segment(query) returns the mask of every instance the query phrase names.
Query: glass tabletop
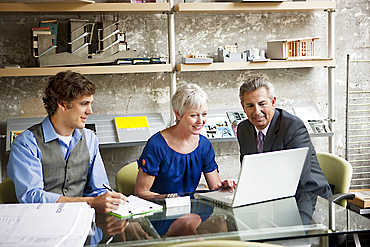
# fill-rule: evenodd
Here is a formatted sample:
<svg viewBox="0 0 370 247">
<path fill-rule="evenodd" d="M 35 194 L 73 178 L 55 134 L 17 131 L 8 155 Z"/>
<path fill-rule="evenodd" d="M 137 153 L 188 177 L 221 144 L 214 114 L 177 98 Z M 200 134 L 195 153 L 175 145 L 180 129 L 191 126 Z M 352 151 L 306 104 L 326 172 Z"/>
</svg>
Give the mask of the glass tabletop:
<svg viewBox="0 0 370 247">
<path fill-rule="evenodd" d="M 298 196 L 249 205 L 236 208 L 232 208 L 198 198 L 198 194 L 192 195 L 191 206 L 185 206 L 170 208 L 164 207 L 163 211 L 150 215 L 124 220 L 111 215 L 96 215 L 96 226 L 92 234 L 86 242 L 86 246 L 94 246 L 103 244 L 131 246 L 164 245 L 189 241 L 217 239 L 230 239 L 246 241 L 274 241 L 298 238 L 318 237 L 345 233 L 370 231 L 370 219 L 313 194 L 305 192 Z"/>
</svg>

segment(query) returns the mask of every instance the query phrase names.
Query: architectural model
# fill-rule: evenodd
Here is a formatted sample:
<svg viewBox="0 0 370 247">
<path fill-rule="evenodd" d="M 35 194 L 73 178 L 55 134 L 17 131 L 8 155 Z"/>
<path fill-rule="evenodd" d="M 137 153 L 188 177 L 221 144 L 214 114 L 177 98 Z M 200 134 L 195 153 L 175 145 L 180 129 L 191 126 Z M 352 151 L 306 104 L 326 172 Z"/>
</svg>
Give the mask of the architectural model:
<svg viewBox="0 0 370 247">
<path fill-rule="evenodd" d="M 271 60 L 265 57 L 265 50 L 260 50 L 256 48 L 250 49 L 246 51 L 242 52 L 237 52 L 237 44 L 233 45 L 229 45 L 224 47 L 226 48 L 219 48 L 218 51 L 218 61 L 221 62 L 263 62 Z"/>
<path fill-rule="evenodd" d="M 186 55 L 184 58 L 184 63 L 187 64 L 209 64 L 213 63 L 213 59 L 211 58 L 206 58 L 208 57 L 204 54 L 201 54 L 197 51 L 190 54 L 191 55 Z"/>
<path fill-rule="evenodd" d="M 250 62 L 266 62 L 270 60 L 271 59 L 267 59 L 265 55 L 265 50 L 260 50 L 256 48 L 254 48 L 252 49 L 247 51 L 247 61 Z"/>
<path fill-rule="evenodd" d="M 320 39 L 317 37 L 308 37 L 306 38 L 289 39 L 281 40 L 275 40 L 267 42 L 267 54 L 270 59 L 316 59 L 319 57 L 315 56 L 315 40 Z"/>
<path fill-rule="evenodd" d="M 35 48 L 35 38 L 38 42 L 38 47 L 37 54 L 38 62 L 41 67 L 78 65 L 112 63 L 116 62 L 118 58 L 132 58 L 137 57 L 137 52 L 127 50 L 127 46 L 125 34 L 119 29 L 119 22 L 115 21 L 103 21 L 96 24 L 87 20 L 77 19 L 71 19 L 69 22 L 69 51 L 67 52 L 56 53 L 56 46 L 54 40 L 56 36 L 49 32 L 46 34 L 36 34 L 37 38 L 33 29 L 34 41 L 34 46 Z M 92 40 L 94 32 L 98 34 L 98 50 L 94 53 L 90 52 L 91 48 Z M 94 31 L 97 25 L 98 26 L 97 31 Z"/>
<path fill-rule="evenodd" d="M 228 45 L 224 47 L 226 48 L 218 48 L 218 61 L 221 62 L 247 62 L 247 58 L 248 56 L 247 52 L 239 53 L 237 51 L 237 44 L 233 45 Z"/>
</svg>

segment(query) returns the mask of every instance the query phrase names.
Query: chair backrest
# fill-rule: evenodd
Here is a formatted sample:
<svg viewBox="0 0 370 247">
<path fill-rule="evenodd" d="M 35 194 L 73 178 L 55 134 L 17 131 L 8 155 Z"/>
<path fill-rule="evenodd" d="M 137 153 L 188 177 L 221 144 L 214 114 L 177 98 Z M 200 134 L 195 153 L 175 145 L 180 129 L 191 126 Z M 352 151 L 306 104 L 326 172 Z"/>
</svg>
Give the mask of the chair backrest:
<svg viewBox="0 0 370 247">
<path fill-rule="evenodd" d="M 232 240 L 207 240 L 203 241 L 196 241 L 186 242 L 172 245 L 170 246 L 177 247 L 191 247 L 195 246 L 202 247 L 223 247 L 227 246 L 244 247 L 279 247 L 279 245 L 265 243 L 253 242 L 244 241 Z"/>
<path fill-rule="evenodd" d="M 320 152 L 316 154 L 321 168 L 329 183 L 335 186 L 334 189 L 334 194 L 344 193 L 348 193 L 352 176 L 352 167 L 350 163 L 344 159 L 338 156 L 328 153 L 320 153 Z M 345 207 L 346 203 L 346 200 L 342 200 L 339 204 Z"/>
<path fill-rule="evenodd" d="M 119 171 L 118 171 L 115 177 L 115 179 L 117 191 L 122 193 L 127 196 L 134 194 L 135 185 L 138 172 L 138 165 L 136 161 L 123 166 Z"/>
<path fill-rule="evenodd" d="M 5 179 L 0 185 L 0 204 L 11 203 L 18 203 L 16 196 L 14 184 L 10 178 Z"/>
</svg>

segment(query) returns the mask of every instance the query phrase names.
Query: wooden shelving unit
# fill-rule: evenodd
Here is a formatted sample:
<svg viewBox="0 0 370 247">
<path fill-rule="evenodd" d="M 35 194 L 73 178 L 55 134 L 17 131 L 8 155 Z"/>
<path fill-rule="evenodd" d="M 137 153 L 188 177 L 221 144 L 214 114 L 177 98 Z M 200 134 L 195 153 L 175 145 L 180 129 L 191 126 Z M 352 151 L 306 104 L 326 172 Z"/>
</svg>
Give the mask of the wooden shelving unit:
<svg viewBox="0 0 370 247">
<path fill-rule="evenodd" d="M 92 13 L 100 13 L 113 14 L 117 13 L 140 14 L 161 14 L 170 11 L 169 3 L 144 3 L 146 4 L 138 3 L 94 3 L 90 4 L 86 3 L 0 3 L 0 13 L 25 13 L 29 14 L 52 13 L 81 13 L 85 14 Z"/>
<path fill-rule="evenodd" d="M 0 77 L 32 76 L 47 76 L 54 75 L 59 72 L 67 70 L 71 70 L 86 74 L 103 74 L 148 73 L 171 72 L 172 69 L 170 64 L 152 64 L 150 65 L 122 65 L 90 66 L 57 67 L 47 67 L 41 68 L 37 67 L 27 68 L 18 68 L 0 69 Z M 304 68 L 335 66 L 335 59 L 320 59 L 318 60 L 296 60 L 280 61 L 258 62 L 217 63 L 207 64 L 176 64 L 176 70 L 180 72 L 203 71 L 237 70 L 264 69 Z"/>
<path fill-rule="evenodd" d="M 182 72 L 235 70 L 266 69 L 307 68 L 318 67 L 328 67 L 328 81 L 329 93 L 328 97 L 329 113 L 328 120 L 332 120 L 334 103 L 333 96 L 334 87 L 333 68 L 335 67 L 334 50 L 334 37 L 335 23 L 333 13 L 336 7 L 336 1 L 268 2 L 248 2 L 242 3 L 228 2 L 206 3 L 179 3 L 173 6 L 173 1 L 167 3 L 62 3 L 0 3 L 0 14 L 50 14 L 54 13 L 59 14 L 168 14 L 168 20 L 169 52 L 170 64 L 148 65 L 114 65 L 57 67 L 0 69 L 0 77 L 35 76 L 49 76 L 68 69 L 77 71 L 84 74 L 107 74 L 171 72 L 175 70 Z M 328 58 L 324 58 L 315 60 L 291 60 L 260 62 L 224 63 L 202 64 L 175 64 L 175 48 L 174 13 L 182 14 L 225 13 L 250 13 L 273 12 L 302 12 L 317 11 L 324 10 L 328 12 Z M 176 90 L 176 73 L 169 73 L 171 93 Z M 329 151 L 332 152 L 333 148 L 333 140 L 329 138 Z M 110 141 L 108 146 L 112 145 L 113 141 Z M 331 121 L 328 126 L 331 130 Z M 113 145 L 123 145 L 121 143 Z M 124 145 L 132 145 L 128 143 Z"/>
<path fill-rule="evenodd" d="M 76 71 L 83 74 L 109 74 L 132 73 L 149 73 L 168 72 L 172 71 L 171 64 L 151 64 L 149 65 L 121 65 L 89 66 L 84 66 L 62 67 L 44 67 L 18 68 L 0 69 L 0 77 L 30 76 L 47 76 L 54 75 L 59 72 L 67 70 L 71 70 Z"/>
<path fill-rule="evenodd" d="M 37 14 L 44 13 L 104 13 L 111 14 L 118 13 L 141 14 L 152 14 L 165 13 L 171 10 L 170 4 L 166 3 L 94 3 L 90 4 L 86 3 L 0 3 L 0 13 L 6 14 L 17 13 Z M 255 2 L 243 3 L 221 2 L 223 3 L 178 3 L 172 9 L 180 14 L 193 13 L 232 13 L 255 12 L 279 12 L 300 11 L 331 10 L 336 8 L 336 1 L 314 1 L 312 2 L 269 2 L 259 3 Z M 108 74 L 131 73 L 142 73 L 171 72 L 173 69 L 171 64 L 163 64 L 161 65 L 136 65 L 114 66 L 110 65 L 96 66 L 51 67 L 45 67 L 41 68 L 37 67 L 14 69 L 0 69 L 0 77 L 25 76 L 49 76 L 64 70 L 71 69 L 86 74 Z M 175 68 L 178 71 L 204 71 L 227 70 L 268 69 L 317 67 L 328 66 L 335 66 L 335 59 L 321 59 L 317 60 L 289 61 L 276 61 L 248 63 L 214 63 L 209 65 L 177 64 Z"/>
<path fill-rule="evenodd" d="M 115 14 L 119 13 L 128 14 L 162 14 L 170 11 L 170 5 L 167 3 L 105 3 L 52 3 L 0 3 L 0 13 L 3 14 L 41 14 L 43 13 L 48 14 L 52 13 L 65 14 L 83 13 L 84 14 L 97 14 L 101 13 L 108 14 Z M 109 74 L 132 73 L 152 73 L 169 72 L 173 70 L 171 64 L 153 64 L 149 65 L 123 65 L 117 66 L 113 65 L 91 66 L 52 67 L 39 67 L 0 69 L 0 77 L 33 76 L 49 76 L 65 70 L 73 70 L 85 74 Z"/>
<path fill-rule="evenodd" d="M 189 72 L 194 71 L 209 71 L 232 70 L 237 70 L 260 69 L 273 69 L 296 68 L 307 68 L 318 67 L 335 66 L 335 59 L 319 59 L 317 60 L 286 60 L 282 61 L 274 60 L 266 62 L 244 62 L 224 63 L 200 64 L 177 64 L 176 67 L 177 71 Z"/>
<path fill-rule="evenodd" d="M 255 12 L 301 12 L 308 11 L 327 10 L 331 10 L 336 8 L 336 1 L 311 1 L 309 2 L 269 2 L 259 3 L 255 2 L 245 3 L 240 2 L 236 3 L 231 2 L 211 3 L 180 3 L 175 5 L 174 10 L 175 12 L 184 13 L 232 13 Z"/>
</svg>

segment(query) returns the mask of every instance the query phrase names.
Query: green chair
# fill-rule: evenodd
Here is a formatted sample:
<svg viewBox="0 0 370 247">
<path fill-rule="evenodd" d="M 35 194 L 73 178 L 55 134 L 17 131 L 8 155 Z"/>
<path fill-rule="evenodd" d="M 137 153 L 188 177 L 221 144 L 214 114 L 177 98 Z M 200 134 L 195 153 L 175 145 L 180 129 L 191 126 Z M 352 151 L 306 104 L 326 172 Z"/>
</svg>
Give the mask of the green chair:
<svg viewBox="0 0 370 247">
<path fill-rule="evenodd" d="M 135 161 L 124 166 L 118 171 L 115 177 L 115 179 L 117 191 L 127 196 L 134 194 L 135 185 L 138 172 L 138 165 L 136 161 Z"/>
<path fill-rule="evenodd" d="M 278 247 L 279 245 L 255 242 L 242 241 L 234 240 L 208 240 L 204 241 L 195 241 L 187 242 L 171 245 L 173 247 L 192 247 L 196 246 L 203 247 L 226 247 L 230 246 L 241 247 Z"/>
<path fill-rule="evenodd" d="M 328 153 L 322 153 L 318 152 L 317 156 L 319 164 L 323 172 L 329 183 L 334 186 L 333 195 L 342 194 L 347 194 L 349 191 L 350 184 L 352 176 L 352 167 L 350 163 L 344 159 L 338 156 Z M 339 200 L 338 204 L 346 207 L 347 203 L 347 200 Z"/>
<path fill-rule="evenodd" d="M 11 179 L 9 177 L 0 184 L 0 204 L 11 203 L 18 203 L 18 201 L 16 197 L 15 188 L 13 183 Z"/>
</svg>

